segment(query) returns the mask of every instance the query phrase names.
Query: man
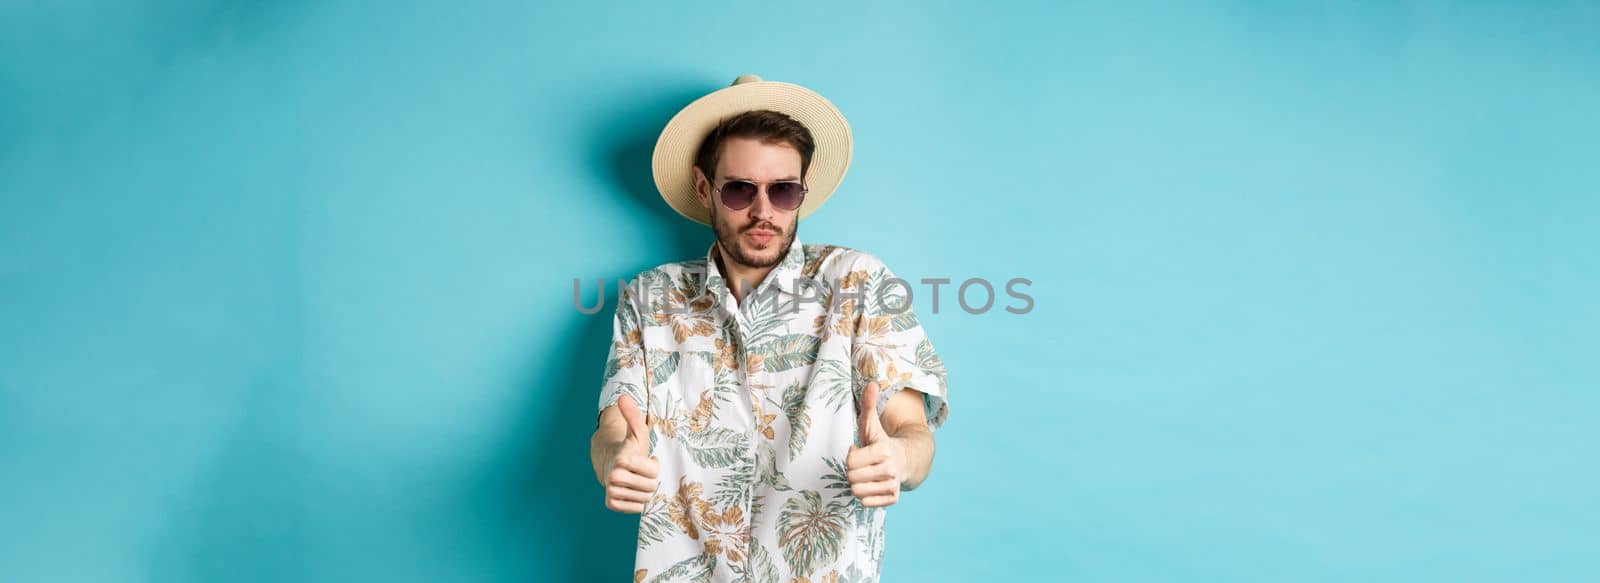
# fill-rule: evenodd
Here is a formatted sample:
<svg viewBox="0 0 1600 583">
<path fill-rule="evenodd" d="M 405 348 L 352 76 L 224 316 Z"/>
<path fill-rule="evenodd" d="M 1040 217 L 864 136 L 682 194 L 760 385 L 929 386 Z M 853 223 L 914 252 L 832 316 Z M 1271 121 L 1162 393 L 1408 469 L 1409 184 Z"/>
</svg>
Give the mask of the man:
<svg viewBox="0 0 1600 583">
<path fill-rule="evenodd" d="M 851 152 L 849 126 L 832 104 L 806 88 L 747 75 L 687 106 L 669 122 L 655 148 L 656 185 L 675 211 L 712 227 L 715 239 L 705 258 L 670 263 L 639 274 L 620 293 L 590 457 L 608 509 L 640 515 L 634 581 L 877 581 L 884 547 L 884 511 L 928 475 L 934 451 L 932 433 L 947 417 L 945 369 L 910 308 L 909 287 L 870 254 L 841 247 L 800 243 L 797 222 L 819 206 L 842 181 Z"/>
</svg>

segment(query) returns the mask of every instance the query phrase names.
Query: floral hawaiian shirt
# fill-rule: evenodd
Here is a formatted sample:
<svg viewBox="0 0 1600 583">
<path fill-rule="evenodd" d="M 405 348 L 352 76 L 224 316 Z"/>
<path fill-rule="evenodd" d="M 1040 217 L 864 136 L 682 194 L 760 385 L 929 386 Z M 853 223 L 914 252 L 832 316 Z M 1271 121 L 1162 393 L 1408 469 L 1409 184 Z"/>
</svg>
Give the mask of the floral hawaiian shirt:
<svg viewBox="0 0 1600 583">
<path fill-rule="evenodd" d="M 907 387 L 922 392 L 929 427 L 936 430 L 948 416 L 945 369 L 910 307 L 908 285 L 871 254 L 843 247 L 805 244 L 795 240 L 782 260 L 742 302 L 735 300 L 714 262 L 715 244 L 704 258 L 666 264 L 639 274 L 620 293 L 599 404 L 602 411 L 625 393 L 648 406 L 651 452 L 660 461 L 659 488 L 639 516 L 634 581 L 876 582 L 884 548 L 885 508 L 867 508 L 851 493 L 845 467 L 848 449 L 857 443 L 859 398 L 868 381 L 880 384 L 879 413 L 890 396 Z"/>
</svg>

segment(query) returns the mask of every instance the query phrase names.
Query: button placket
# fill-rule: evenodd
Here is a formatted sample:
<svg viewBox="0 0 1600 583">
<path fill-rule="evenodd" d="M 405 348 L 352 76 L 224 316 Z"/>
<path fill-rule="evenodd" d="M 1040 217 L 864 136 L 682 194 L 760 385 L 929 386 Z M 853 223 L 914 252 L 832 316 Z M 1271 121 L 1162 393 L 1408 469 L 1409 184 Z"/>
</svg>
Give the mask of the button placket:
<svg viewBox="0 0 1600 583">
<path fill-rule="evenodd" d="M 759 406 L 758 396 L 753 392 L 749 360 L 753 353 L 745 341 L 750 325 L 744 314 L 743 306 L 732 300 L 731 291 L 724 286 L 719 289 L 725 316 L 733 319 L 734 326 L 729 327 L 738 359 L 737 377 L 745 398 L 750 400 L 751 406 L 745 408 L 750 418 L 747 433 L 745 457 L 750 460 L 748 479 L 744 481 L 748 490 L 742 498 L 740 527 L 745 536 L 745 544 L 742 550 L 747 561 L 758 541 L 752 532 L 754 518 L 752 510 L 757 491 L 764 485 L 759 482 L 764 461 L 761 455 L 762 449 L 756 440 L 762 439 L 759 429 L 760 420 L 757 413 Z"/>
</svg>

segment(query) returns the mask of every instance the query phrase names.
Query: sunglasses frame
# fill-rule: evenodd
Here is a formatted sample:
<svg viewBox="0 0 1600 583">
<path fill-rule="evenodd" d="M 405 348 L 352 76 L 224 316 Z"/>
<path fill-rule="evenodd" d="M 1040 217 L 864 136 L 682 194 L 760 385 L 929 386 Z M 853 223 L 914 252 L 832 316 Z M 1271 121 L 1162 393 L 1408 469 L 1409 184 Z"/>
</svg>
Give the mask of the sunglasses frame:
<svg viewBox="0 0 1600 583">
<path fill-rule="evenodd" d="M 723 180 L 722 186 L 713 186 L 712 190 L 719 195 L 728 184 L 737 182 L 755 185 L 756 193 L 747 204 L 736 208 L 728 204 L 724 197 L 719 196 L 720 202 L 725 208 L 734 211 L 743 211 L 755 203 L 755 197 L 766 196 L 774 208 L 787 212 L 792 212 L 797 210 L 804 204 L 805 198 L 809 191 L 803 181 L 795 181 L 789 180 L 763 183 L 749 180 L 737 179 Z M 794 208 L 786 208 L 773 202 L 770 195 L 769 188 L 777 184 L 798 184 L 800 188 L 800 193 Z"/>
</svg>

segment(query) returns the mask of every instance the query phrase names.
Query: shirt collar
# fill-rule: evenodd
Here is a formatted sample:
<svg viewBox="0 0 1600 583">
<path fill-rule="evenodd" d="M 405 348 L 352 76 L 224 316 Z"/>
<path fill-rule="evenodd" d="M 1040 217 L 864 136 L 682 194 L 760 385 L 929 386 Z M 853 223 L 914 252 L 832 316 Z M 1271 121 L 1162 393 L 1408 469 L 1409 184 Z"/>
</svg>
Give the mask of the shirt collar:
<svg viewBox="0 0 1600 583">
<path fill-rule="evenodd" d="M 796 235 L 783 259 L 768 274 L 761 284 L 755 289 L 759 290 L 769 285 L 776 286 L 781 293 L 794 296 L 796 280 L 802 276 L 802 271 L 805 260 L 804 245 Z M 699 287 L 696 291 L 696 298 L 720 287 L 727 290 L 726 278 L 720 273 L 716 263 L 717 243 L 713 241 L 706 254 L 706 271 L 699 283 Z"/>
</svg>

